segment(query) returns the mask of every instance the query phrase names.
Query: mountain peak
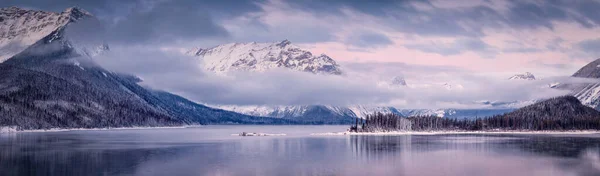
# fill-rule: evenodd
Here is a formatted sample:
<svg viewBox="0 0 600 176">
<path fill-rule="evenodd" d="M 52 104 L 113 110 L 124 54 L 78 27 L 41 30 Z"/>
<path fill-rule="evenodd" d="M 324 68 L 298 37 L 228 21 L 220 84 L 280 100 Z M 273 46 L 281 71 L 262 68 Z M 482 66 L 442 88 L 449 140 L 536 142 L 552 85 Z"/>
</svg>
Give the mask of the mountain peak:
<svg viewBox="0 0 600 176">
<path fill-rule="evenodd" d="M 391 81 L 392 86 L 393 85 L 402 86 L 407 86 L 407 84 L 405 80 L 402 76 L 394 76 Z"/>
<path fill-rule="evenodd" d="M 277 46 L 284 47 L 291 44 L 292 43 L 288 40 L 286 39 L 277 44 Z"/>
<path fill-rule="evenodd" d="M 517 74 L 507 79 L 511 80 L 536 80 L 535 76 L 533 74 L 529 72 L 525 72 L 524 74 Z"/>
</svg>

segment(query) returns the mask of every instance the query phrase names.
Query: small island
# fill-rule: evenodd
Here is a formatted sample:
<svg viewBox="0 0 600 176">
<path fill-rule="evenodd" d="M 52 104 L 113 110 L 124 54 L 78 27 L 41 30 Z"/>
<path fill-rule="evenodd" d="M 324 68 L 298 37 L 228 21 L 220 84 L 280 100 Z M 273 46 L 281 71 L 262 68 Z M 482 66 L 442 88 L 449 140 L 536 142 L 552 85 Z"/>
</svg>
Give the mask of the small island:
<svg viewBox="0 0 600 176">
<path fill-rule="evenodd" d="M 350 132 L 364 133 L 387 132 L 405 132 L 414 131 L 418 132 L 429 131 L 532 131 L 569 131 L 600 130 L 600 112 L 592 108 L 582 105 L 578 99 L 572 96 L 561 96 L 541 101 L 506 114 L 474 119 L 461 119 L 443 118 L 431 116 L 404 117 L 394 114 L 386 114 L 378 113 L 369 115 L 364 119 L 356 119 L 355 123 L 349 129 Z"/>
</svg>

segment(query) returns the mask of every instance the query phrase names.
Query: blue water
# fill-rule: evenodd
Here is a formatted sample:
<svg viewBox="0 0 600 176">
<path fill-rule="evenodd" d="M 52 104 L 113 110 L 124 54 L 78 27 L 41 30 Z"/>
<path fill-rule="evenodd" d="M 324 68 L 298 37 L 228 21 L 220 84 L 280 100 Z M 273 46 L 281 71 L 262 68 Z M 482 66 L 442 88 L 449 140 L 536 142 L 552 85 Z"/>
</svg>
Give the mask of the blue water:
<svg viewBox="0 0 600 176">
<path fill-rule="evenodd" d="M 0 134 L 0 175 L 416 175 L 421 176 L 440 175 L 495 175 L 502 176 L 525 175 L 561 176 L 568 175 L 600 175 L 600 134 L 560 135 L 417 135 L 397 136 L 316 136 L 311 133 L 344 131 L 348 126 L 205 126 L 197 128 L 126 130 L 83 131 Z M 241 137 L 230 135 L 242 132 L 287 133 L 286 136 Z"/>
</svg>

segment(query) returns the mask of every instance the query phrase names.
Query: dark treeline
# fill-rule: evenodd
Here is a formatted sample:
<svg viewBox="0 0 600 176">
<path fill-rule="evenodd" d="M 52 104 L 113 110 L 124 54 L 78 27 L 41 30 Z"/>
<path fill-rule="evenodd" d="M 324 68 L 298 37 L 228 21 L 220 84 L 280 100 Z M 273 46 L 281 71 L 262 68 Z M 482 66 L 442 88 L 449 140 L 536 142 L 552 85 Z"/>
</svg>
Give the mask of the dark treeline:
<svg viewBox="0 0 600 176">
<path fill-rule="evenodd" d="M 600 129 L 600 116 L 591 116 L 574 119 L 549 119 L 541 117 L 526 118 L 512 118 L 501 115 L 476 119 L 466 119 L 442 118 L 435 116 L 429 116 L 403 117 L 393 114 L 377 114 L 368 116 L 367 119 L 357 120 L 359 125 L 351 127 L 352 131 L 364 132 L 407 131 L 444 131 L 457 130 L 461 131 L 498 130 L 520 130 L 533 131 L 556 130 L 596 130 Z"/>
<path fill-rule="evenodd" d="M 390 131 L 427 131 L 450 130 L 471 131 L 482 130 L 486 131 L 493 130 L 519 130 L 532 131 L 555 130 L 596 130 L 600 129 L 600 112 L 581 104 L 575 97 L 569 96 L 562 96 L 533 104 L 522 108 L 510 113 L 475 119 L 463 119 L 443 118 L 432 116 L 403 117 L 393 114 L 383 114 L 379 113 L 367 116 L 365 120 L 357 120 L 357 123 L 351 129 L 352 131 L 365 132 Z"/>
<path fill-rule="evenodd" d="M 367 115 L 365 119 L 361 119 L 357 118 L 355 124 L 351 127 L 351 131 L 365 132 L 382 131 L 394 131 L 403 130 L 401 131 L 411 130 L 411 125 L 412 125 L 411 121 L 398 115 L 393 113 L 389 114 L 376 113 L 372 115 Z"/>
</svg>

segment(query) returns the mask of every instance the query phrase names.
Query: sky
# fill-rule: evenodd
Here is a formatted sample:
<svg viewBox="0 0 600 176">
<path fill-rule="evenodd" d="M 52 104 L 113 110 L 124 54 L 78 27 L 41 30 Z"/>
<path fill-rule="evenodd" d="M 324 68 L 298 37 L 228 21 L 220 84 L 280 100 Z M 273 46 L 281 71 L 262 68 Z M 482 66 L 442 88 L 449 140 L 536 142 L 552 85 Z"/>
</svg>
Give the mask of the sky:
<svg viewBox="0 0 600 176">
<path fill-rule="evenodd" d="M 3 0 L 0 7 L 17 6 L 26 8 L 60 12 L 71 6 L 78 6 L 90 12 L 103 22 L 111 32 L 110 39 L 113 46 L 126 46 L 132 48 L 141 48 L 145 51 L 155 48 L 177 51 L 197 47 L 209 47 L 220 44 L 235 42 L 273 42 L 285 39 L 316 54 L 324 53 L 337 61 L 348 70 L 365 70 L 369 72 L 387 72 L 391 75 L 405 75 L 409 83 L 428 79 L 467 80 L 477 85 L 478 89 L 489 88 L 485 79 L 505 79 L 517 73 L 530 72 L 548 81 L 570 75 L 586 64 L 600 57 L 600 12 L 600 1 L 594 0 L 571 1 L 551 0 L 539 1 L 517 0 L 513 1 L 471 0 L 456 1 L 436 0 L 393 1 L 383 0 L 374 1 L 354 0 L 295 0 L 291 1 L 275 0 L 246 1 L 236 0 L 207 1 L 185 0 L 102 0 L 84 1 L 62 0 Z M 196 95 L 207 101 L 207 95 L 193 91 L 197 84 L 189 84 L 184 86 L 168 88 L 192 97 Z M 280 104 L 333 103 L 320 100 L 284 101 L 268 101 Z M 364 98 L 372 97 L 382 91 L 366 92 L 328 90 L 325 94 L 333 92 L 345 92 L 349 94 L 363 94 Z M 225 101 L 226 97 L 208 98 L 220 103 L 243 102 L 238 100 Z M 154 75 L 163 73 L 151 73 L 154 68 L 149 65 L 149 69 L 139 71 Z M 267 102 L 251 102 L 247 104 L 270 104 Z M 274 81 L 273 86 L 282 83 Z M 215 91 L 220 86 L 214 85 Z M 496 87 L 492 89 L 504 90 Z"/>
</svg>

